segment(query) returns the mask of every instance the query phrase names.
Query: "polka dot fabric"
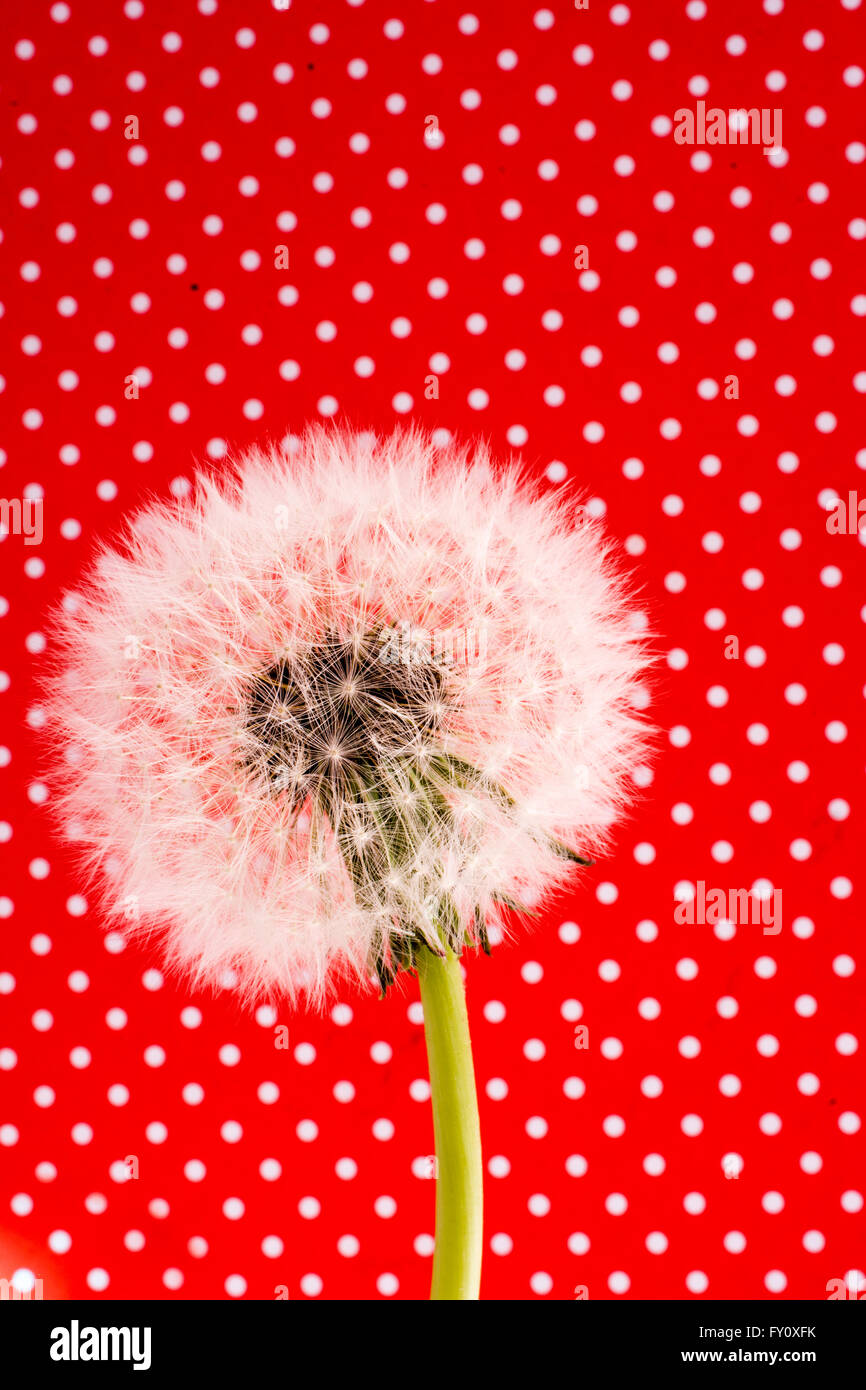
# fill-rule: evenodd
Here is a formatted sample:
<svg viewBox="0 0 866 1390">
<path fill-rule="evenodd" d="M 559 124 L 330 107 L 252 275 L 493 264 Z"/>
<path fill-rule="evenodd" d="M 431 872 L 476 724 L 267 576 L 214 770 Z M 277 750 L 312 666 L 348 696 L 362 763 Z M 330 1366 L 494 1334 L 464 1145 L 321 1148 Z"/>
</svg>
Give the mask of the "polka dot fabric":
<svg viewBox="0 0 866 1390">
<path fill-rule="evenodd" d="M 385 1002 L 346 996 L 324 1017 L 243 1014 L 232 993 L 195 997 L 160 973 L 158 956 L 104 932 L 75 867 L 48 828 L 53 769 L 41 750 L 35 668 L 51 668 L 44 618 L 93 550 L 144 497 L 185 494 L 194 465 L 326 416 L 381 430 L 408 419 L 519 454 L 551 490 L 575 479 L 638 573 L 663 658 L 653 708 L 664 733 L 655 767 L 634 770 L 644 798 L 612 857 L 518 943 L 466 964 L 487 1165 L 485 1299 L 826 1298 L 828 1279 L 864 1280 L 862 1086 L 863 548 L 855 511 L 866 491 L 863 71 L 866 25 L 859 0 L 816 7 L 789 0 L 650 6 L 404 3 L 31 3 L 6 6 L 2 55 L 4 331 L 3 498 L 42 501 L 44 540 L 9 533 L 2 545 L 3 706 L 0 985 L 0 1275 L 42 1278 L 45 1297 L 414 1299 L 427 1296 L 433 1231 L 432 1128 L 418 987 L 408 978 Z M 776 144 L 678 144 L 677 113 L 699 105 L 782 112 Z M 778 935 L 744 921 L 680 925 L 673 911 L 701 885 L 782 895 Z"/>
</svg>

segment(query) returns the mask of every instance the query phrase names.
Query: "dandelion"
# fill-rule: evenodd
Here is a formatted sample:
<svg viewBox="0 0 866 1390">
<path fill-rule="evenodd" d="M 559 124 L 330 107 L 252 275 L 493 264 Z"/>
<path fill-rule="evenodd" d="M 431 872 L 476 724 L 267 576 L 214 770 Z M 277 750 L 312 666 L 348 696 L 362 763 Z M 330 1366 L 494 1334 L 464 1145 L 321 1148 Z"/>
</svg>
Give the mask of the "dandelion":
<svg viewBox="0 0 866 1390">
<path fill-rule="evenodd" d="M 477 1298 L 481 1248 L 481 1150 L 460 955 L 508 932 L 520 912 L 536 913 L 590 855 L 604 852 L 632 785 L 629 774 L 645 736 L 638 708 L 645 649 L 609 545 L 593 526 L 575 526 L 573 498 L 530 484 L 515 465 L 496 467 L 486 449 L 441 448 L 417 429 L 388 436 L 313 428 L 289 448 L 252 449 L 224 476 L 199 476 L 189 499 L 151 505 L 133 516 L 120 543 L 104 549 L 57 619 L 47 721 L 64 753 L 57 797 L 62 823 L 103 892 L 105 912 L 135 933 L 159 933 L 166 963 L 198 985 L 218 986 L 229 971 L 248 1001 L 280 996 L 319 1003 L 346 978 L 386 991 L 401 970 L 417 972 L 425 1014 L 438 1167 L 433 1298 Z"/>
</svg>

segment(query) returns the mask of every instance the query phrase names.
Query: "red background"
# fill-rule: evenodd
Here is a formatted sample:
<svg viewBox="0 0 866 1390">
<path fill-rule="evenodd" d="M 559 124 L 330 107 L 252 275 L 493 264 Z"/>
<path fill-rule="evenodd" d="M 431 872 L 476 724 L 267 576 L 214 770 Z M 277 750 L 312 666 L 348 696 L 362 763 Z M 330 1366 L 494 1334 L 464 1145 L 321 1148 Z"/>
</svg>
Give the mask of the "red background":
<svg viewBox="0 0 866 1390">
<path fill-rule="evenodd" d="M 857 536 L 827 533 L 826 502 L 862 486 L 864 358 L 863 12 L 858 0 L 816 8 L 803 0 L 537 8 L 524 3 L 298 3 L 34 3 L 6 6 L 2 50 L 5 498 L 44 495 L 44 544 L 2 544 L 3 713 L 0 986 L 0 1275 L 31 1268 L 49 1296 L 188 1297 L 426 1297 L 434 1191 L 422 1158 L 433 1149 L 423 1036 L 409 978 L 386 1000 L 346 998 L 352 1015 L 287 1017 L 290 1049 L 275 1049 L 272 1016 L 244 1017 L 231 994 L 195 998 L 158 974 L 159 956 L 137 945 L 113 951 L 48 823 L 52 754 L 39 741 L 34 669 L 52 660 L 39 635 L 48 611 L 92 551 L 147 494 L 183 490 L 198 461 L 330 414 L 382 430 L 409 416 L 462 438 L 481 432 L 556 485 L 564 474 L 586 487 L 637 574 L 665 661 L 653 711 L 666 736 L 642 805 L 577 893 L 517 942 L 467 966 L 487 1164 L 484 1298 L 669 1298 L 826 1298 L 827 1281 L 863 1266 L 859 930 L 862 914 L 862 553 Z M 674 884 L 702 880 L 726 890 L 764 880 L 783 891 L 783 932 L 674 924 Z M 676 145 L 670 121 L 697 102 L 783 110 L 783 150 Z M 424 142 L 430 114 L 445 134 L 440 148 Z M 574 268 L 574 246 L 588 247 L 590 276 Z M 740 398 L 710 391 L 734 373 Z M 588 1026 L 589 1048 L 575 1050 L 575 1022 Z M 439 400 L 424 398 L 428 373 L 439 375 Z M 123 1182 L 126 1156 L 138 1158 L 139 1177 Z"/>
</svg>

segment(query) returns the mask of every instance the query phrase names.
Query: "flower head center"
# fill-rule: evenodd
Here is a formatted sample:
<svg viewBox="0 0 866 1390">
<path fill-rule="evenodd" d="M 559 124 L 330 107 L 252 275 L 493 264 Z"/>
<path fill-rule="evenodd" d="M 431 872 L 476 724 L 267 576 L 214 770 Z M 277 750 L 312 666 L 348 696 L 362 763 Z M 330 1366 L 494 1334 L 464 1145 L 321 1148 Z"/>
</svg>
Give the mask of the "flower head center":
<svg viewBox="0 0 866 1390">
<path fill-rule="evenodd" d="M 248 689 L 246 726 L 254 741 L 247 760 L 250 767 L 265 775 L 272 793 L 286 793 L 296 808 L 310 796 L 319 797 L 331 809 L 358 801 L 358 788 L 387 780 L 388 764 L 396 759 L 422 760 L 450 706 L 445 673 L 433 663 L 388 661 L 379 634 L 372 632 L 352 641 L 331 635 L 290 657 L 281 658 L 253 678 Z"/>
</svg>

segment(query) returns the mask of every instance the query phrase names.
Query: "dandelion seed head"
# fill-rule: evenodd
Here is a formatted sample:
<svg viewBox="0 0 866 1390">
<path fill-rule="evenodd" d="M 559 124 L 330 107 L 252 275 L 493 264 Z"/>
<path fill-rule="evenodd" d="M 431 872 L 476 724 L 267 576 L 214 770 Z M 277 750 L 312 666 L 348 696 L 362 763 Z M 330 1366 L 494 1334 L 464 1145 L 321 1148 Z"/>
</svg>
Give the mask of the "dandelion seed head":
<svg viewBox="0 0 866 1390">
<path fill-rule="evenodd" d="M 310 430 L 287 447 L 253 449 L 220 473 L 201 473 L 187 497 L 136 512 L 119 541 L 102 549 L 75 597 L 55 618 L 53 668 L 46 684 L 46 725 L 63 754 L 53 778 L 60 821 L 102 890 L 108 917 L 133 932 L 161 932 L 167 965 L 216 988 L 230 973 L 249 1000 L 299 994 L 320 1002 L 341 977 L 385 979 L 410 964 L 418 942 L 457 949 L 503 930 L 519 908 L 537 906 L 569 881 L 573 867 L 564 851 L 602 853 L 633 791 L 630 769 L 645 757 L 646 728 L 641 711 L 647 637 L 629 621 L 633 606 L 600 524 L 576 525 L 575 498 L 531 483 L 512 465 L 497 467 L 484 448 L 440 447 L 418 429 L 379 438 L 331 427 Z"/>
</svg>

